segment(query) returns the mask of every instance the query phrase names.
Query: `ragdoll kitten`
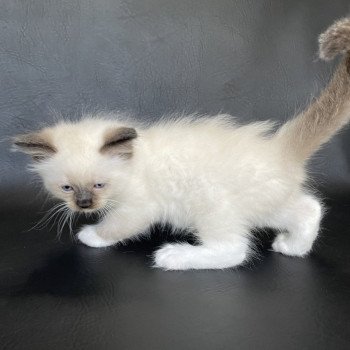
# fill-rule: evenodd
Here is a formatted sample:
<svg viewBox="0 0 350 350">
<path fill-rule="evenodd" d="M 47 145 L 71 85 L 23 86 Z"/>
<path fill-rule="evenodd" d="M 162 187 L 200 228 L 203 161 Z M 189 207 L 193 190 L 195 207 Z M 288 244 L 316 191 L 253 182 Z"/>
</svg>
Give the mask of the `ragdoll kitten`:
<svg viewBox="0 0 350 350">
<path fill-rule="evenodd" d="M 97 116 L 88 116 L 77 122 L 62 122 L 34 133 L 14 137 L 14 148 L 31 155 L 34 161 L 32 167 L 42 178 L 46 189 L 54 196 L 62 200 L 71 211 L 88 212 L 99 211 L 105 213 L 99 223 L 83 227 L 78 234 L 79 240 L 90 247 L 104 247 L 113 245 L 144 232 L 154 222 L 169 222 L 176 228 L 186 228 L 195 233 L 200 244 L 195 246 L 185 243 L 166 244 L 154 253 L 155 266 L 170 270 L 201 269 L 220 269 L 241 265 L 250 255 L 251 228 L 268 226 L 280 230 L 272 246 L 276 252 L 292 256 L 303 256 L 310 251 L 319 231 L 322 209 L 320 202 L 303 188 L 306 177 L 305 164 L 310 156 L 348 121 L 350 116 L 350 18 L 337 22 L 320 36 L 320 58 L 328 60 L 340 53 L 346 54 L 336 71 L 333 78 L 320 97 L 303 112 L 273 133 L 268 122 L 239 126 L 234 125 L 229 117 L 221 115 L 209 118 L 181 118 L 158 123 L 147 128 L 132 122 Z"/>
</svg>

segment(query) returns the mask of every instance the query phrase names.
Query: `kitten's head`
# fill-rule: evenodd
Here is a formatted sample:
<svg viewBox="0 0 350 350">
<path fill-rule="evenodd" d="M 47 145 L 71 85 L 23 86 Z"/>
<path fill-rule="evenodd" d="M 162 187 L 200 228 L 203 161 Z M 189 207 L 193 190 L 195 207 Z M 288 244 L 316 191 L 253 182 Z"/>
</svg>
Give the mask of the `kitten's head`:
<svg viewBox="0 0 350 350">
<path fill-rule="evenodd" d="M 78 122 L 61 122 L 52 127 L 45 128 L 37 132 L 19 135 L 13 138 L 14 149 L 31 155 L 33 162 L 31 169 L 40 175 L 47 190 L 55 197 L 64 201 L 71 210 L 89 212 L 103 209 L 116 202 L 119 196 L 123 193 L 131 171 L 134 144 L 137 134 L 134 128 L 124 126 L 113 121 L 94 119 L 84 119 Z"/>
</svg>

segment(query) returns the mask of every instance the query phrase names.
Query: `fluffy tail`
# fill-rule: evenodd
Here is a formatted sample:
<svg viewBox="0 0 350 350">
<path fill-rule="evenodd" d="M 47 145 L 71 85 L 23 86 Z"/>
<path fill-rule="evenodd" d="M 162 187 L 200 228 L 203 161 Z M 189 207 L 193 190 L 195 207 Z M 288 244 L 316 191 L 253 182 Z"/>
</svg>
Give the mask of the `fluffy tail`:
<svg viewBox="0 0 350 350">
<path fill-rule="evenodd" d="M 339 54 L 344 54 L 345 56 L 337 68 L 328 86 L 324 89 L 319 97 L 313 102 L 300 114 L 293 119 L 282 126 L 278 131 L 276 135 L 284 145 L 287 152 L 294 155 L 298 161 L 303 161 L 310 157 L 316 151 L 350 120 L 350 18 L 346 18 L 336 22 L 323 33 L 319 38 L 319 57 L 327 61 L 332 59 Z"/>
</svg>

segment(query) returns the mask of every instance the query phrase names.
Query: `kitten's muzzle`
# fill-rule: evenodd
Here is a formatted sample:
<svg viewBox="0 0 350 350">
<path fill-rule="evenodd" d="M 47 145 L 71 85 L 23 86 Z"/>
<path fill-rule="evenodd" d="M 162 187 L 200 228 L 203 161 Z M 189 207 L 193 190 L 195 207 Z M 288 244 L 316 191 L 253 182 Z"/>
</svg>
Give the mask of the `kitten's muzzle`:
<svg viewBox="0 0 350 350">
<path fill-rule="evenodd" d="M 81 200 L 77 200 L 76 203 L 79 207 L 83 209 L 90 208 L 92 204 L 92 199 L 85 199 Z"/>
<path fill-rule="evenodd" d="M 76 202 L 77 206 L 83 209 L 87 209 L 91 207 L 93 203 L 93 197 L 91 192 L 82 190 L 84 191 L 77 192 L 75 196 L 76 198 Z"/>
</svg>

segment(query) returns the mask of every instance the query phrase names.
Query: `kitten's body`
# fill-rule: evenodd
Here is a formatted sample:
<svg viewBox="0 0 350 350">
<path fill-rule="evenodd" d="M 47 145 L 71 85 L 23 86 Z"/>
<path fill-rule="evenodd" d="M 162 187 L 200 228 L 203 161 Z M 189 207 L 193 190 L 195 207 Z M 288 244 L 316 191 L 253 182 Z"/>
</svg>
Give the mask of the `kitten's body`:
<svg viewBox="0 0 350 350">
<path fill-rule="evenodd" d="M 127 163 L 128 170 L 124 169 L 120 172 L 127 175 L 127 179 L 121 179 L 119 170 L 115 179 L 101 179 L 119 190 L 115 198 L 118 202 L 102 222 L 93 227 L 87 227 L 78 234 L 79 239 L 88 245 L 98 247 L 110 245 L 144 232 L 154 222 L 167 222 L 178 228 L 192 229 L 202 243 L 211 247 L 218 245 L 225 249 L 233 247 L 234 252 L 229 252 L 225 260 L 218 263 L 217 259 L 223 260 L 221 248 L 216 258 L 211 251 L 209 257 L 205 256 L 200 264 L 194 264 L 200 247 L 182 244 L 165 247 L 168 254 L 174 255 L 171 263 L 161 263 L 164 248 L 156 253 L 156 263 L 165 268 L 223 268 L 242 262 L 248 253 L 250 230 L 255 227 L 272 226 L 287 230 L 290 225 L 278 221 L 290 205 L 297 200 L 312 198 L 303 194 L 300 186 L 305 176 L 303 165 L 285 156 L 279 137 L 269 134 L 270 126 L 266 123 L 259 123 L 238 127 L 226 116 L 218 116 L 214 118 L 196 120 L 187 118 L 158 124 L 148 128 L 138 128 L 138 136 L 133 145 L 133 156 Z M 64 124 L 56 126 L 55 135 L 60 134 L 66 135 L 64 139 L 59 136 L 56 144 L 61 140 L 57 153 L 78 155 L 91 152 L 91 145 L 86 143 L 85 138 L 103 141 L 101 136 L 106 131 L 120 126 L 119 122 L 100 117 L 98 118 L 87 118 L 76 124 Z M 314 237 L 306 247 L 293 251 L 292 247 L 283 252 L 293 255 L 304 255 L 311 247 Z M 85 167 L 74 165 L 74 177 L 86 178 L 86 174 L 80 173 L 78 169 L 86 169 L 86 157 L 82 156 Z M 97 169 L 98 159 L 91 159 L 90 169 Z M 72 150 L 72 145 L 78 138 L 81 148 Z M 293 220 L 304 222 L 304 218 L 296 218 L 297 213 L 292 212 Z M 72 138 L 67 138 L 66 128 L 70 130 Z M 319 211 L 320 205 L 314 200 L 313 204 Z M 96 181 L 100 181 L 99 176 L 91 175 Z M 306 244 L 301 238 L 296 244 Z M 306 218 L 311 214 L 303 210 Z M 93 147 L 98 149 L 102 143 Z M 176 256 L 179 247 L 180 256 Z M 318 217 L 315 233 L 318 228 Z M 282 251 L 283 247 L 275 248 Z"/>
<path fill-rule="evenodd" d="M 274 132 L 268 123 L 256 123 L 245 126 L 235 126 L 230 117 L 222 116 L 211 118 L 183 118 L 161 122 L 149 127 L 145 127 L 107 117 L 88 117 L 76 123 L 62 123 L 31 136 L 21 136 L 14 141 L 17 146 L 40 160 L 33 168 L 41 175 L 48 190 L 65 201 L 71 209 L 77 210 L 75 201 L 88 198 L 91 207 L 80 207 L 86 210 L 107 209 L 104 219 L 96 225 L 84 227 L 78 234 L 78 238 L 87 245 L 97 247 L 112 245 L 141 233 L 155 222 L 169 222 L 176 228 L 189 229 L 198 237 L 200 245 L 180 244 L 167 244 L 155 253 L 155 265 L 166 269 L 221 268 L 236 266 L 246 260 L 250 249 L 250 229 L 257 227 L 273 227 L 280 230 L 273 244 L 273 250 L 289 255 L 303 256 L 309 252 L 318 233 L 322 210 L 319 201 L 302 188 L 306 178 L 305 161 L 344 124 L 348 121 L 350 112 L 350 85 L 348 61 L 344 60 L 340 65 L 332 81 L 318 100 L 303 113 Z M 322 39 L 323 55 L 327 57 L 350 47 L 350 20 L 344 20 L 331 28 Z M 73 187 L 68 193 L 62 193 L 59 187 L 67 184 Z M 106 184 L 105 188 L 95 189 L 95 183 Z M 345 30 L 346 37 L 339 41 L 339 34 L 343 35 Z"/>
</svg>

